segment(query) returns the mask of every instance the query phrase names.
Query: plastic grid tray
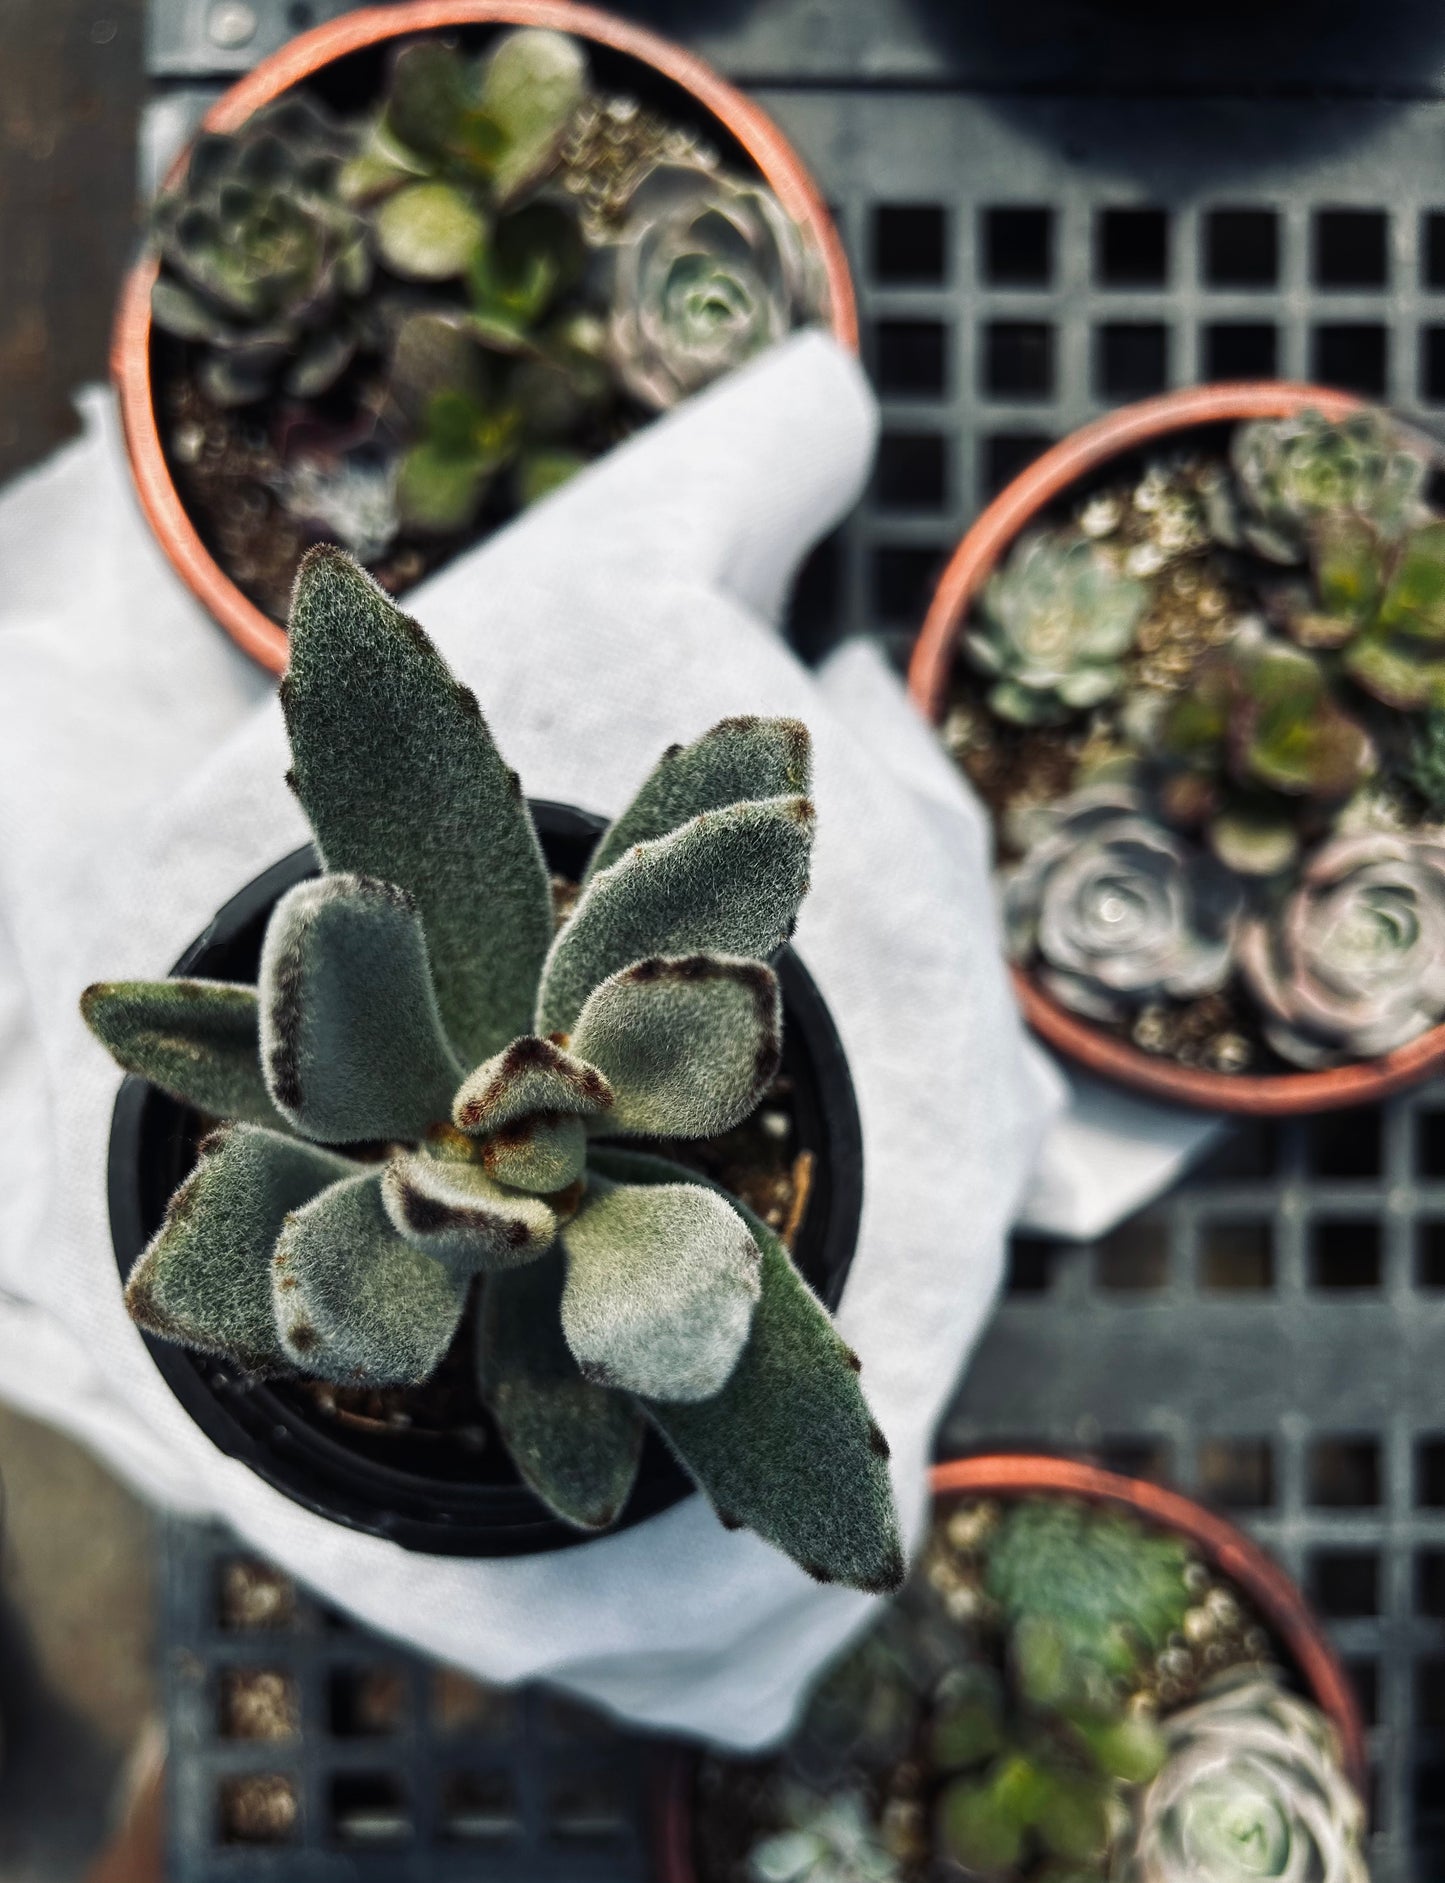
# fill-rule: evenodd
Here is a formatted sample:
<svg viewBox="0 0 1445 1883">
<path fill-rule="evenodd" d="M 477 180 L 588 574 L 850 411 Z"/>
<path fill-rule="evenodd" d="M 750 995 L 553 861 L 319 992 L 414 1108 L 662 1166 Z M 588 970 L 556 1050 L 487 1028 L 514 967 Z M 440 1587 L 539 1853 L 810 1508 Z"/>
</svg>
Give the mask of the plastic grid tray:
<svg viewBox="0 0 1445 1883">
<path fill-rule="evenodd" d="M 166 1530 L 163 1689 L 169 1736 L 167 1876 L 171 1883 L 554 1883 L 618 1883 L 644 1875 L 646 1747 L 580 1707 L 534 1689 L 509 1694 L 477 1685 L 355 1625 L 260 1565 L 223 1530 L 172 1520 Z M 284 1791 L 291 1805 L 260 1823 L 238 1805 L 238 1788 L 259 1777 Z M 257 1674 L 271 1676 L 272 1694 L 260 1737 L 255 1699 Z"/>
<path fill-rule="evenodd" d="M 1112 64 L 1050 29 L 1047 4 L 1024 36 L 994 7 L 977 41 L 943 31 L 937 8 L 859 5 L 824 30 L 801 0 L 762 9 L 714 6 L 703 28 L 659 0 L 629 10 L 697 44 L 757 88 L 824 182 L 851 251 L 885 427 L 876 478 L 860 511 L 810 565 L 796 616 L 805 646 L 856 630 L 912 636 L 937 569 L 980 504 L 1046 443 L 1118 401 L 1205 377 L 1272 373 L 1313 377 L 1379 397 L 1427 425 L 1445 406 L 1445 105 L 1346 93 L 1433 91 L 1442 67 L 1421 57 L 1445 30 L 1414 4 L 1383 9 L 1367 46 L 1330 33 L 1276 48 L 1275 80 L 1326 87 L 1319 99 L 1048 96 L 1108 69 L 1122 91 L 1185 92 L 1232 84 L 1228 48 L 1151 46 L 1148 24 Z M 945 1430 L 954 1449 L 1030 1443 L 1091 1452 L 1230 1506 L 1301 1578 L 1327 1616 L 1372 1718 L 1376 1883 L 1422 1883 L 1445 1872 L 1445 1403 L 1436 1356 L 1445 1351 L 1445 1086 L 1365 1115 L 1238 1133 L 1201 1178 L 1091 1249 L 1016 1246 L 1008 1297 Z M 449 1856 L 433 1803 L 385 1857 L 338 1846 L 326 1771 L 403 1772 L 410 1796 L 434 1797 L 435 1739 L 421 1732 L 394 1762 L 330 1737 L 320 1670 L 348 1657 L 402 1664 L 417 1696 L 426 1670 L 353 1632 L 288 1638 L 308 1702 L 295 1754 L 307 1776 L 303 1843 L 273 1855 L 213 1847 L 217 1779 L 257 1751 L 216 1742 L 216 1642 L 199 1624 L 213 1542 L 172 1544 L 173 1859 L 175 1877 L 513 1876 L 498 1853 Z M 268 0 L 248 41 L 217 52 L 214 7 L 154 0 L 151 61 L 178 124 L 221 72 L 238 69 L 309 19 Z M 529 1699 L 504 1756 L 536 1797 L 555 1760 Z M 1268 89 L 1269 62 L 1253 59 L 1252 82 Z M 639 1844 L 609 1874 L 634 1874 Z"/>
</svg>

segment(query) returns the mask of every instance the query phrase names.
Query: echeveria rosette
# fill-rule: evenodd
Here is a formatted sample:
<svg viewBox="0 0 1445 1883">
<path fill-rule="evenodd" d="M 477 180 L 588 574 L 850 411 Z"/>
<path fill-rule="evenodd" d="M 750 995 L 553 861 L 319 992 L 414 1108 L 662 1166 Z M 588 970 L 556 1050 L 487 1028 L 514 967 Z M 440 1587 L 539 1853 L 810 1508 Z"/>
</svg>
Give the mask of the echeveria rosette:
<svg viewBox="0 0 1445 1883">
<path fill-rule="evenodd" d="M 1445 842 L 1439 833 L 1379 832 L 1340 836 L 1316 849 L 1279 909 L 1251 915 L 1240 934 L 1239 963 L 1263 1014 L 1266 1037 L 1283 1058 L 1308 1070 L 1379 1056 L 1410 1043 L 1445 1017 Z"/>
<path fill-rule="evenodd" d="M 1130 1883 L 1369 1883 L 1363 1848 L 1364 1806 L 1341 1768 L 1338 1741 L 1331 1723 L 1311 1704 L 1287 1692 L 1273 1676 L 1235 1676 L 1204 1699 L 1162 1721 L 1167 1750 L 1165 1764 L 1149 1786 L 1134 1797 L 1131 1824 L 1111 1875 Z"/>
<path fill-rule="evenodd" d="M 623 223 L 608 257 L 612 271 L 609 355 L 624 386 L 638 400 L 656 410 L 667 409 L 819 316 L 822 299 L 812 258 L 801 233 L 768 188 L 697 165 L 661 162 L 646 173 L 630 194 Z"/>
<path fill-rule="evenodd" d="M 1014 547 L 1005 566 L 992 576 L 981 599 L 978 623 L 964 640 L 973 665 L 992 680 L 988 705 L 999 717 L 1024 725 L 1058 723 L 1114 697 L 1124 686 L 1123 658 L 1131 651 L 1150 601 L 1148 586 L 1120 572 L 1095 542 L 1057 532 L 1040 532 L 1024 537 Z"/>
<path fill-rule="evenodd" d="M 1123 1019 L 1139 1004 L 1163 998 L 1191 998 L 1220 989 L 1230 973 L 1243 896 L 1236 878 L 1209 854 L 1156 823 L 1134 789 L 1103 784 L 1068 797 L 1052 807 L 1047 828 L 1004 881 L 1004 921 L 1009 952 L 1015 960 L 1032 967 L 1041 983 L 1070 1009 L 1102 1022 Z"/>
<path fill-rule="evenodd" d="M 1320 518 L 1349 516 L 1361 519 L 1392 538 L 1422 518 L 1428 465 L 1421 453 L 1405 444 L 1389 414 L 1368 408 L 1335 421 L 1310 410 L 1288 418 L 1253 421 L 1237 426 L 1230 446 L 1231 481 L 1219 481 L 1210 514 L 1215 533 L 1228 545 L 1248 548 L 1271 561 L 1291 565 L 1305 560 L 1310 529 Z"/>
<path fill-rule="evenodd" d="M 813 822 L 807 732 L 794 721 L 736 718 L 667 753 L 601 843 L 569 917 L 556 926 L 549 873 L 517 778 L 499 754 L 477 706 L 422 633 L 339 550 L 313 550 L 298 576 L 282 701 L 293 753 L 290 780 L 312 824 L 324 872 L 284 894 L 268 922 L 256 988 L 191 980 L 90 988 L 84 1017 L 121 1065 L 226 1123 L 210 1138 L 127 1284 L 129 1309 L 144 1328 L 258 1373 L 303 1373 L 345 1384 L 412 1385 L 428 1378 L 452 1346 L 479 1283 L 477 1376 L 522 1476 L 558 1514 L 584 1530 L 607 1527 L 631 1492 L 645 1420 L 656 1426 L 729 1524 L 752 1527 L 818 1577 L 872 1589 L 897 1586 L 903 1566 L 882 1435 L 868 1413 L 852 1356 L 775 1235 L 740 1203 L 687 1168 L 625 1148 L 628 1135 L 716 1136 L 751 1113 L 779 1066 L 782 1003 L 770 958 L 790 933 L 807 884 Z"/>
<path fill-rule="evenodd" d="M 161 330 L 201 346 L 200 382 L 208 395 L 224 406 L 248 403 L 277 387 L 298 397 L 317 397 L 334 383 L 358 349 L 361 301 L 373 281 L 366 222 L 336 196 L 336 181 L 350 137 L 310 100 L 295 95 L 262 110 L 235 134 L 203 134 L 196 142 L 183 180 L 156 204 L 152 226 L 163 264 L 152 293 L 152 315 Z"/>
</svg>

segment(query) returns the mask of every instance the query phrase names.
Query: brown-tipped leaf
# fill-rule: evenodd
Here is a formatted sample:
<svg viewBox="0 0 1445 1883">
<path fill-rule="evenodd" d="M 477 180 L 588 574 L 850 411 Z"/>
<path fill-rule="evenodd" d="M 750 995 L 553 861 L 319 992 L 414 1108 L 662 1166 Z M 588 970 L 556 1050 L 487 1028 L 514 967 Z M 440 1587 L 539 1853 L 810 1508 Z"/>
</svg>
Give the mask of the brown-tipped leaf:
<svg viewBox="0 0 1445 1883">
<path fill-rule="evenodd" d="M 268 1094 L 260 1057 L 258 1004 L 255 988 L 205 980 L 172 979 L 156 982 L 95 983 L 81 995 L 81 1013 L 89 1028 L 124 1070 L 142 1077 L 207 1115 L 285 1130 L 287 1126 Z"/>
</svg>

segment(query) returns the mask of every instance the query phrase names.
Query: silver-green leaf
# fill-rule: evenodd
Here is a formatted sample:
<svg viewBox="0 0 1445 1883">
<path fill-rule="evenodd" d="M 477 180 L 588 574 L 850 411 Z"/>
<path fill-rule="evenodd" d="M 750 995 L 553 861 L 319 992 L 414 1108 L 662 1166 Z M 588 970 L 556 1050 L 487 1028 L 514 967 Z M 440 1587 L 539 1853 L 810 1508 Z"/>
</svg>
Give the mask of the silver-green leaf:
<svg viewBox="0 0 1445 1883">
<path fill-rule="evenodd" d="M 747 1227 L 718 1195 L 690 1184 L 650 1187 L 617 1185 L 595 1181 L 577 1215 L 561 1227 L 561 1240 L 567 1256 L 567 1280 L 562 1301 L 562 1330 L 583 1374 L 596 1384 L 668 1401 L 700 1401 L 717 1393 L 729 1377 L 746 1342 L 759 1291 L 759 1251 Z"/>
<path fill-rule="evenodd" d="M 410 897 L 389 883 L 340 873 L 299 883 L 283 896 L 267 926 L 260 969 L 261 1047 L 267 1080 L 275 1107 L 309 1137 L 329 1144 L 423 1136 L 430 1125 L 447 1119 L 461 1072 L 443 1032 L 421 921 Z"/>
<path fill-rule="evenodd" d="M 242 1121 L 281 1130 L 287 1125 L 270 1098 L 261 1066 L 256 989 L 249 986 L 180 978 L 154 982 L 95 983 L 84 991 L 79 1005 L 86 1024 L 119 1065 L 211 1117 Z"/>
<path fill-rule="evenodd" d="M 807 727 L 796 719 L 737 716 L 723 720 L 689 745 L 676 745 L 667 750 L 629 804 L 599 841 L 583 877 L 585 882 L 615 862 L 631 845 L 663 837 L 700 813 L 744 801 L 807 794 L 811 787 L 811 742 Z"/>
<path fill-rule="evenodd" d="M 700 1137 L 725 1133 L 750 1114 L 778 1072 L 781 1048 L 781 1001 L 776 975 L 764 963 L 729 957 L 698 955 L 678 959 L 654 958 L 632 964 L 594 989 L 580 1014 L 573 1037 L 574 1051 L 601 1071 L 614 1092 L 614 1106 L 601 1122 L 604 1129 L 672 1137 Z"/>
<path fill-rule="evenodd" d="M 550 950 L 543 973 L 536 1031 L 569 1035 L 590 993 L 604 980 L 632 963 L 652 957 L 707 953 L 766 959 L 790 936 L 807 886 L 814 822 L 813 805 L 804 797 L 775 797 L 701 813 L 665 837 L 636 845 L 590 881 Z"/>
<path fill-rule="evenodd" d="M 364 1385 L 419 1384 L 434 1373 L 457 1331 L 470 1281 L 451 1266 L 421 1251 L 396 1233 L 383 1207 L 381 1172 L 374 1171 L 333 1186 L 290 1216 L 278 1239 L 273 1264 L 273 1298 L 282 1347 L 290 1361 L 303 1372 L 339 1383 Z"/>
<path fill-rule="evenodd" d="M 729 1200 L 762 1250 L 762 1290 L 747 1346 L 720 1393 L 698 1404 L 644 1401 L 647 1414 L 728 1526 L 749 1528 L 793 1558 L 815 1579 L 885 1593 L 901 1586 L 905 1565 L 887 1465 L 890 1448 L 864 1401 L 853 1356 L 777 1238 L 745 1205 Z M 591 1156 L 594 1167 L 620 1183 L 707 1182 L 669 1161 L 637 1152 L 598 1147 Z"/>
<path fill-rule="evenodd" d="M 328 868 L 376 877 L 407 890 L 420 910 L 446 1033 L 466 1063 L 475 1065 L 530 1028 L 540 970 L 554 931 L 550 880 L 517 778 L 498 753 L 472 694 L 455 680 L 427 636 L 341 551 L 326 545 L 309 552 L 298 575 L 290 624 L 290 664 L 281 695 L 292 746 L 294 783 Z"/>
<path fill-rule="evenodd" d="M 560 1312 L 565 1267 L 559 1250 L 528 1266 L 487 1279 L 480 1318 L 478 1359 L 480 1387 L 509 1453 L 524 1480 L 557 1515 L 583 1531 L 608 1529 L 622 1513 L 636 1476 L 645 1427 L 636 1404 L 583 1378 L 561 1332 Z"/>
<path fill-rule="evenodd" d="M 272 1300 L 272 1259 L 276 1241 L 288 1214 L 359 1169 L 353 1162 L 268 1130 L 245 1124 L 222 1128 L 203 1143 L 197 1165 L 170 1199 L 163 1224 L 133 1268 L 126 1285 L 126 1304 L 133 1320 L 150 1333 L 199 1351 L 228 1357 L 249 1374 L 264 1375 L 284 1370 L 287 1358 L 278 1335 Z"/>
<path fill-rule="evenodd" d="M 477 1162 L 420 1152 L 399 1153 L 388 1166 L 382 1181 L 382 1200 L 392 1227 L 408 1242 L 463 1274 L 507 1268 L 534 1260 L 551 1245 L 557 1225 L 552 1211 L 535 1196 L 508 1194 Z"/>
</svg>

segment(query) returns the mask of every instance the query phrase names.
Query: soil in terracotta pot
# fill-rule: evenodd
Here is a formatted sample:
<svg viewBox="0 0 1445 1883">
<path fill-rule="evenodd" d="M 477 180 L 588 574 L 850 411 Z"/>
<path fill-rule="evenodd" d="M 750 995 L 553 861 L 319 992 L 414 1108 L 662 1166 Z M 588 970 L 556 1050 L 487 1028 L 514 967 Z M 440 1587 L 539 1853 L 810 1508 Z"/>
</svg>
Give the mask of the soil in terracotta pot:
<svg viewBox="0 0 1445 1883">
<path fill-rule="evenodd" d="M 935 1851 L 934 1816 L 948 1777 L 937 1770 L 930 1746 L 943 1696 L 960 1693 L 969 1669 L 983 1663 L 1000 1679 L 1007 1674 L 981 1573 L 980 1547 L 1003 1508 L 991 1500 L 953 1499 L 937 1505 L 928 1542 L 905 1590 L 871 1634 L 824 1677 L 789 1745 L 772 1759 L 741 1761 L 710 1755 L 701 1760 L 696 1777 L 692 1847 L 699 1883 L 758 1883 L 748 1860 L 756 1846 L 788 1825 L 788 1795 L 856 1799 L 894 1862 L 899 1883 L 937 1883 L 966 1874 Z M 1278 1661 L 1273 1641 L 1237 1589 L 1194 1559 L 1187 1570 L 1193 1604 L 1177 1632 L 1133 1685 L 1131 1707 L 1161 1716 L 1188 1704 L 1219 1675 Z M 1051 1878 L 1064 1873 L 1055 1862 L 1030 1860 L 988 1872 L 1013 1879 Z"/>
</svg>

